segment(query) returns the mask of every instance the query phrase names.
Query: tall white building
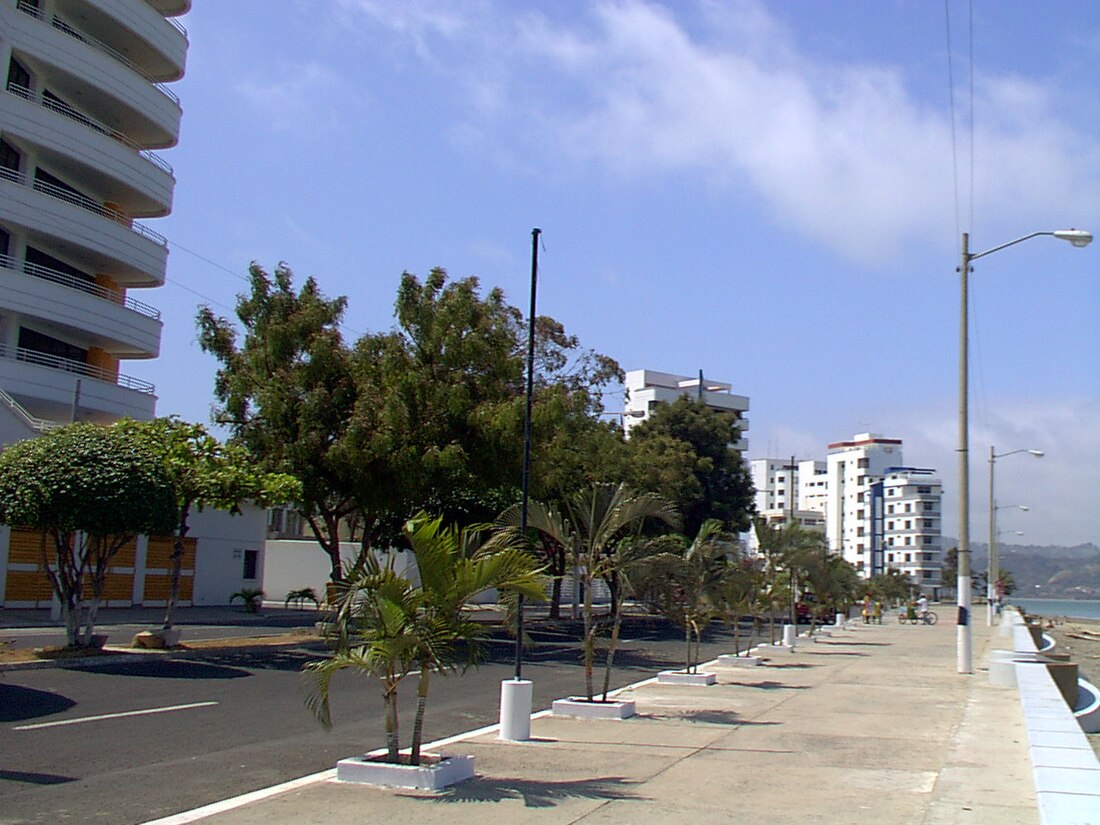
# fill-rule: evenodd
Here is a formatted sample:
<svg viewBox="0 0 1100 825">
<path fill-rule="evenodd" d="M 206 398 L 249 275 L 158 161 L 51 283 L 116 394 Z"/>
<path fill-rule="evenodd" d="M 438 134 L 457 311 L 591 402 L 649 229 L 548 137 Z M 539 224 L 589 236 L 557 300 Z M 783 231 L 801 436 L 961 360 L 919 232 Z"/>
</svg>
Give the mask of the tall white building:
<svg viewBox="0 0 1100 825">
<path fill-rule="evenodd" d="M 749 425 L 746 415 L 749 408 L 749 397 L 732 393 L 732 384 L 705 378 L 700 370 L 699 376 L 693 377 L 641 369 L 627 372 L 625 378 L 626 397 L 623 422 L 625 434 L 629 437 L 631 429 L 647 419 L 659 403 L 671 403 L 683 395 L 701 399 L 708 407 L 720 411 L 732 413 L 740 429 L 741 439 L 730 446 L 742 453 L 748 449 L 747 431 Z"/>
<path fill-rule="evenodd" d="M 792 514 L 802 526 L 824 531 L 830 551 L 844 556 L 865 578 L 892 568 L 908 575 L 917 584 L 933 592 L 940 587 L 942 486 L 932 470 L 904 466 L 901 440 L 863 432 L 850 440 L 832 443 L 825 462 L 809 460 L 757 459 L 750 462 L 758 512 L 769 524 L 786 524 Z M 750 547 L 756 547 L 755 536 L 750 536 Z"/>
<path fill-rule="evenodd" d="M 189 39 L 175 17 L 187 11 L 191 0 L 0 0 L 0 68 L 7 74 L 0 98 L 0 371 L 0 443 L 28 436 L 54 422 L 67 423 L 72 417 L 105 423 L 126 415 L 142 419 L 155 415 L 155 386 L 125 373 L 125 361 L 157 357 L 161 338 L 160 312 L 139 294 L 164 283 L 168 251 L 165 238 L 139 220 L 164 216 L 170 213 L 174 183 L 172 167 L 154 151 L 175 145 L 182 115 L 179 100 L 166 83 L 182 78 Z"/>
</svg>

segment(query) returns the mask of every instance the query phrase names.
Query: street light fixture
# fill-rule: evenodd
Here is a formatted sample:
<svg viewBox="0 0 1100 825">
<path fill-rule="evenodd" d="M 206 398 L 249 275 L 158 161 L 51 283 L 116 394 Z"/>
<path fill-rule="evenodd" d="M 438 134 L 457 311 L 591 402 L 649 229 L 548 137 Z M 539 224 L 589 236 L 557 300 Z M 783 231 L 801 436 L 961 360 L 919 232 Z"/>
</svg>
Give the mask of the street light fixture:
<svg viewBox="0 0 1100 825">
<path fill-rule="evenodd" d="M 964 674 L 972 673 L 972 631 L 970 622 L 971 606 L 971 568 L 969 530 L 969 470 L 968 359 L 968 277 L 972 261 L 1038 236 L 1050 236 L 1070 242 L 1075 247 L 1086 247 L 1092 240 L 1092 234 L 1084 230 L 1070 229 L 1064 230 L 1034 232 L 979 253 L 969 252 L 969 233 L 962 233 L 961 244 L 960 285 L 961 289 L 960 315 L 959 388 L 958 440 L 959 525 L 957 597 L 957 671 Z"/>
<path fill-rule="evenodd" d="M 999 577 L 999 561 L 996 545 L 997 538 L 996 529 L 996 511 L 1004 508 L 996 506 L 994 498 L 994 479 L 995 463 L 997 459 L 1017 454 L 1028 454 L 1041 459 L 1044 455 L 1044 451 L 1033 449 L 1019 449 L 997 454 L 991 444 L 989 459 L 989 534 L 987 580 L 987 625 L 992 626 L 995 619 L 995 611 L 992 598 L 996 595 L 995 584 Z M 1013 505 L 1024 511 L 1030 509 L 1025 505 Z"/>
</svg>

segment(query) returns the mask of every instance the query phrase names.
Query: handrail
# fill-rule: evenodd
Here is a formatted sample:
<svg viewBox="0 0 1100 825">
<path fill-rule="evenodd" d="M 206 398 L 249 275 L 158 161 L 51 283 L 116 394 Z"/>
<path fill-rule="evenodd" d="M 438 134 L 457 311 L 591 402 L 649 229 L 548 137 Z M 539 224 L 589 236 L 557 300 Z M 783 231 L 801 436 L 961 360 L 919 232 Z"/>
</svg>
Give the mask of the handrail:
<svg viewBox="0 0 1100 825">
<path fill-rule="evenodd" d="M 121 290 L 114 290 L 95 283 L 91 283 L 55 269 L 25 261 L 22 265 L 23 273 L 89 294 L 97 298 L 119 305 L 154 320 L 160 320 L 161 314 L 159 309 L 131 297 Z M 11 255 L 0 255 L 0 267 L 18 272 L 20 266 Z"/>
<path fill-rule="evenodd" d="M 183 34 L 185 38 L 188 37 L 188 33 L 183 24 L 174 17 L 164 15 L 165 19 L 182 34 Z M 150 5 L 156 8 L 150 0 L 145 1 Z"/>
<path fill-rule="evenodd" d="M 128 215 L 120 210 L 105 206 L 81 193 L 70 190 L 36 178 L 33 182 L 32 188 L 57 199 L 67 202 L 106 218 L 137 233 L 161 246 L 167 246 L 167 239 L 159 233 L 134 220 Z"/>
<path fill-rule="evenodd" d="M 163 84 L 153 78 L 124 55 L 96 38 L 72 27 L 55 13 L 49 23 L 56 29 L 96 49 L 129 68 L 151 84 L 178 106 L 180 106 L 180 100 L 174 92 Z M 42 11 L 24 0 L 18 0 L 17 9 L 42 22 L 47 22 Z"/>
<path fill-rule="evenodd" d="M 30 414 L 23 406 L 4 390 L 0 387 L 0 402 L 9 408 L 16 416 L 20 418 L 31 428 L 40 432 L 63 426 L 60 422 L 39 418 Z"/>
<path fill-rule="evenodd" d="M 37 94 L 31 89 L 9 82 L 6 88 L 9 93 L 66 117 L 92 130 L 107 136 L 123 144 L 170 175 L 175 175 L 170 164 L 154 152 L 142 147 L 126 135 L 77 110 L 62 102 L 48 98 L 43 94 Z"/>
<path fill-rule="evenodd" d="M 37 351 L 0 343 L 0 357 L 11 359 L 59 370 L 75 373 L 112 384 L 127 389 L 150 395 L 155 394 L 155 385 L 141 379 L 121 374 L 116 374 L 100 367 Z"/>
</svg>

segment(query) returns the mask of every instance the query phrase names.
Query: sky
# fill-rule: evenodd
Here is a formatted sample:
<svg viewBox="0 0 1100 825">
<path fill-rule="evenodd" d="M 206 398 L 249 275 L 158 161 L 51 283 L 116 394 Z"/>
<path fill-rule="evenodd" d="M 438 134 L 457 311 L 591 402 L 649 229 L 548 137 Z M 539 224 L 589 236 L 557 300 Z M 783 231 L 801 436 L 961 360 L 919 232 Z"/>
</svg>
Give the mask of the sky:
<svg viewBox="0 0 1100 825">
<path fill-rule="evenodd" d="M 1053 4 L 909 0 L 702 0 L 698 2 L 457 0 L 198 0 L 183 20 L 190 38 L 187 73 L 174 87 L 184 108 L 180 144 L 164 153 L 177 179 L 172 216 L 147 222 L 170 239 L 168 282 L 141 298 L 162 308 L 165 327 L 159 359 L 125 364 L 124 371 L 157 383 L 158 412 L 209 423 L 215 362 L 197 345 L 194 318 L 200 304 L 230 317 L 250 262 L 290 265 L 299 282 L 312 275 L 328 296 L 347 295 L 346 336 L 390 329 L 399 276 L 443 266 L 454 279 L 473 275 L 527 308 L 532 228 L 542 229 L 537 309 L 628 369 L 646 368 L 723 380 L 749 399 L 749 457 L 825 458 L 828 444 L 868 431 L 903 439 L 906 464 L 937 469 L 944 483 L 944 534 L 957 535 L 957 437 L 960 234 L 969 231 L 974 253 L 1031 233 L 1074 227 L 1100 231 L 1100 3 L 1068 0 Z M 1043 449 L 1044 459 L 1014 454 L 997 464 L 997 503 L 1031 508 L 1001 512 L 1004 542 L 1071 545 L 1100 539 L 1100 242 L 1082 250 L 1050 237 L 1039 237 L 974 262 L 971 289 L 971 540 L 986 540 L 989 450 Z"/>
</svg>

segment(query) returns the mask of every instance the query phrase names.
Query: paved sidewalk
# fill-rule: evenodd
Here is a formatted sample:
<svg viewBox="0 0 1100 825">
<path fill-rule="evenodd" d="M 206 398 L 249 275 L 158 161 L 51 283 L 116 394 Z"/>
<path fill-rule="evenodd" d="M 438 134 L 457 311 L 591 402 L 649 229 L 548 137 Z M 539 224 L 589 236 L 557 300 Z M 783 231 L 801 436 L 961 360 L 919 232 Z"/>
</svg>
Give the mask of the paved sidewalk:
<svg viewBox="0 0 1100 825">
<path fill-rule="evenodd" d="M 228 825 L 385 822 L 391 825 L 438 823 L 582 823 L 590 825 L 732 820 L 749 823 L 999 823 L 1038 823 L 1022 714 L 1015 689 L 990 686 L 984 672 L 984 653 L 992 639 L 986 626 L 975 627 L 975 675 L 955 674 L 955 626 L 943 622 L 935 627 L 865 626 L 812 643 L 802 639 L 795 653 L 776 655 L 762 668 L 719 668 L 719 685 L 707 688 L 642 683 L 626 692 L 638 701 L 638 716 L 620 723 L 537 717 L 528 743 L 503 743 L 490 731 L 447 745 L 446 752 L 475 754 L 478 777 L 441 793 L 381 789 L 337 782 L 325 775 L 286 791 L 198 819 L 191 816 L 169 817 L 163 823 L 198 821 Z"/>
</svg>

